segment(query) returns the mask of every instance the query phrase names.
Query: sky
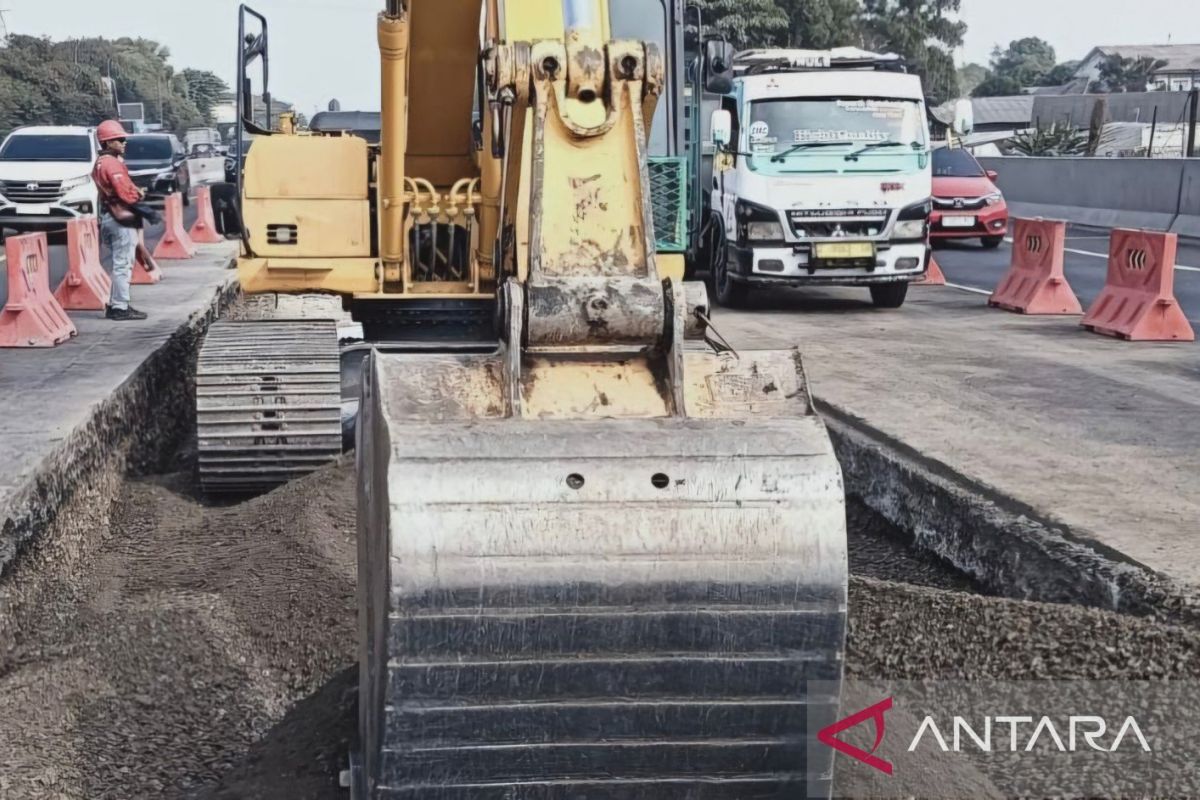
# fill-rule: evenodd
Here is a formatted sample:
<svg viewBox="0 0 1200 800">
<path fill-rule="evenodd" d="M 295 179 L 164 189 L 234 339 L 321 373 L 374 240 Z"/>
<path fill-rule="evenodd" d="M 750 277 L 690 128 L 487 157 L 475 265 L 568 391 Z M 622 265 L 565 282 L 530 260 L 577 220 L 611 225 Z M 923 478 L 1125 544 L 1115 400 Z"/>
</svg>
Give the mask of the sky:
<svg viewBox="0 0 1200 800">
<path fill-rule="evenodd" d="M 307 115 L 324 108 L 332 97 L 339 99 L 344 109 L 377 109 L 379 85 L 375 17 L 384 0 L 251 0 L 251 5 L 269 18 L 272 63 L 271 84 L 273 96 L 292 102 Z M 1081 59 L 1094 44 L 1118 44 L 1187 43 L 1200 43 L 1200 3 L 1195 0 L 1078 0 L 963 0 L 961 18 L 969 25 L 965 44 L 955 55 L 959 63 L 987 63 L 992 47 L 1024 36 L 1038 35 L 1055 46 L 1060 60 Z M 176 69 L 190 67 L 215 71 L 232 86 L 236 67 L 236 0 L 0 0 L 3 17 L 9 32 L 49 36 L 57 40 L 85 36 L 142 36 L 160 41 L 170 49 Z"/>
</svg>

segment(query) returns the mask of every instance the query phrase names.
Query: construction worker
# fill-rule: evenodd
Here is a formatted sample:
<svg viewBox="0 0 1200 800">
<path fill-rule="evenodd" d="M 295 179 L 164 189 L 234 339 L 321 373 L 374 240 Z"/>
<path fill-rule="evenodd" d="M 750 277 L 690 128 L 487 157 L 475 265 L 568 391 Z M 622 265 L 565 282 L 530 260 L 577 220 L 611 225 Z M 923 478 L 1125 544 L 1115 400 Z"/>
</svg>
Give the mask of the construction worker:
<svg viewBox="0 0 1200 800">
<path fill-rule="evenodd" d="M 130 283 L 138 246 L 142 218 L 134 206 L 143 199 L 145 192 L 136 187 L 122 158 L 126 148 L 127 133 L 119 122 L 108 120 L 101 123 L 96 132 L 102 151 L 93 171 L 93 179 L 99 191 L 101 208 L 101 237 L 110 249 L 112 261 L 112 290 L 106 313 L 108 319 L 120 321 L 147 319 L 147 315 L 130 306 Z"/>
</svg>

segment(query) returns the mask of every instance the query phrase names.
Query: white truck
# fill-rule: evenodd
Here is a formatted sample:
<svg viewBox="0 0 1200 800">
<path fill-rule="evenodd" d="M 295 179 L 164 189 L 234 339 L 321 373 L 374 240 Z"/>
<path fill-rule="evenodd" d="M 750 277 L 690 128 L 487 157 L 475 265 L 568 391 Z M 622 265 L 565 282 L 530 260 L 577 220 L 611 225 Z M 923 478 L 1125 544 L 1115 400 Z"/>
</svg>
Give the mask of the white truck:
<svg viewBox="0 0 1200 800">
<path fill-rule="evenodd" d="M 710 167 L 701 165 L 702 216 L 707 234 L 699 251 L 702 270 L 706 260 L 717 301 L 733 308 L 744 303 L 750 290 L 823 285 L 867 286 L 877 307 L 896 308 L 903 304 L 909 283 L 923 277 L 929 263 L 928 222 L 931 209 L 931 146 L 921 79 L 905 72 L 900 58 L 845 47 L 829 51 L 757 50 L 722 56 L 710 47 L 706 96 L 713 154 Z"/>
</svg>

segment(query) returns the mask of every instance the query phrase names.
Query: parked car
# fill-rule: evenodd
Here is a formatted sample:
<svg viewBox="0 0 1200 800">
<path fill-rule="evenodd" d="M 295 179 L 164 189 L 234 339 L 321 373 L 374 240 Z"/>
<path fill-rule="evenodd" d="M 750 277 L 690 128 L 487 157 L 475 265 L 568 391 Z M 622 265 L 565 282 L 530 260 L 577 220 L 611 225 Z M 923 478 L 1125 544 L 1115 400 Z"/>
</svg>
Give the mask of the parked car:
<svg viewBox="0 0 1200 800">
<path fill-rule="evenodd" d="M 181 194 L 185 205 L 189 204 L 190 174 L 187 164 L 187 155 L 182 143 L 174 134 L 137 134 L 129 136 L 124 160 L 136 185 L 151 194 L 164 196 L 177 191 Z"/>
<path fill-rule="evenodd" d="M 997 172 L 985 170 L 969 152 L 961 149 L 940 148 L 933 152 L 933 206 L 930 222 L 930 235 L 935 242 L 939 240 L 979 238 L 986 249 L 999 247 L 1008 231 L 1009 212 L 1002 193 L 995 183 Z"/>
<path fill-rule="evenodd" d="M 70 126 L 31 126 L 14 130 L 0 146 L 0 228 L 21 232 L 61 229 L 72 218 L 98 212 L 98 194 L 91 175 L 98 153 L 98 146 L 91 128 Z"/>
</svg>

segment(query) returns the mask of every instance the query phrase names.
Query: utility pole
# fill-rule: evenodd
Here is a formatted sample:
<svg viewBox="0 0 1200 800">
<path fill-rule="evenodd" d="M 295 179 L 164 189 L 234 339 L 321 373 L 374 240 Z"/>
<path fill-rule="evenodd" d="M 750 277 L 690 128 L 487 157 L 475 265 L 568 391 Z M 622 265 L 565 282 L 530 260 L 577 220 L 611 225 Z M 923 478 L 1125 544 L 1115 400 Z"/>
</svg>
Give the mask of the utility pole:
<svg viewBox="0 0 1200 800">
<path fill-rule="evenodd" d="M 1200 86 L 1194 85 L 1190 92 L 1189 101 L 1190 106 L 1189 115 L 1189 121 L 1187 135 L 1187 147 L 1185 157 L 1191 158 L 1196 156 L 1197 121 L 1198 121 L 1198 107 L 1200 107 Z"/>
</svg>

